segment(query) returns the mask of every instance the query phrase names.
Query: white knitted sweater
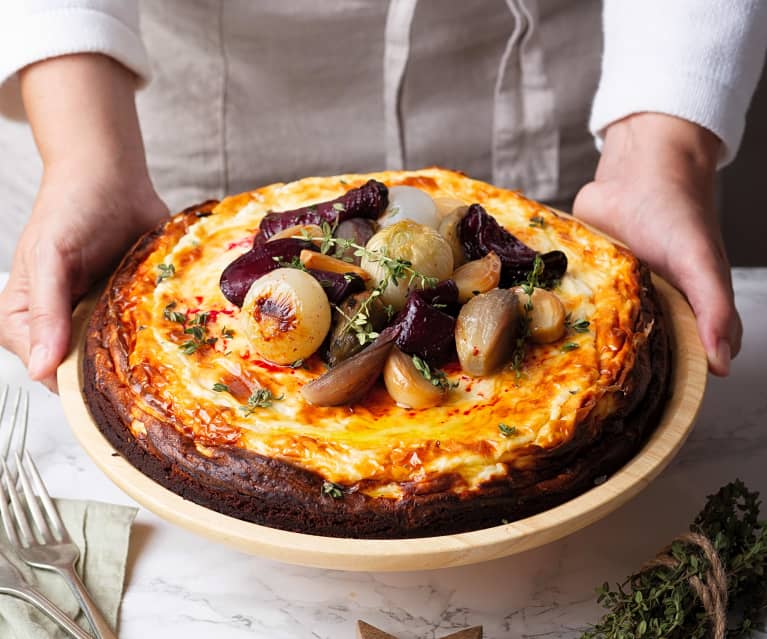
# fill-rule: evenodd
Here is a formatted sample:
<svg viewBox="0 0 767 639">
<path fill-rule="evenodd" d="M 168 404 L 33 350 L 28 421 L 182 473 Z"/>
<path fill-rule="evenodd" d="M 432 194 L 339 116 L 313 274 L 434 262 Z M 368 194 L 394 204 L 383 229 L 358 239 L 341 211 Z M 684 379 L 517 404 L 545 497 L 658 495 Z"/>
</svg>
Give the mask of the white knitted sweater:
<svg viewBox="0 0 767 639">
<path fill-rule="evenodd" d="M 605 0 L 603 17 L 604 45 L 601 80 L 593 105 L 589 127 L 599 143 L 603 131 L 612 122 L 636 112 L 649 111 L 666 113 L 690 120 L 714 132 L 723 142 L 722 165 L 733 159 L 742 138 L 746 112 L 764 61 L 767 44 L 767 0 Z M 80 52 L 97 52 L 109 55 L 135 72 L 144 84 L 150 79 L 150 65 L 139 31 L 137 0 L 3 0 L 0 4 L 0 113 L 12 117 L 23 117 L 16 73 L 24 66 L 49 57 Z"/>
</svg>

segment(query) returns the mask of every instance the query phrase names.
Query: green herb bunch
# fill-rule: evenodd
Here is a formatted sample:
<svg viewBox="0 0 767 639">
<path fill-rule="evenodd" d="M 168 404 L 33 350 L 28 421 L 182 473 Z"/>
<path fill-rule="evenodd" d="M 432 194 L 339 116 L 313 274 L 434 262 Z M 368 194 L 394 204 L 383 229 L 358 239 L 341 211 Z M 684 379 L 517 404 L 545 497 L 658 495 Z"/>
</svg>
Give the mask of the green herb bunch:
<svg viewBox="0 0 767 639">
<path fill-rule="evenodd" d="M 633 575 L 613 590 L 606 582 L 598 591 L 598 600 L 608 611 L 598 624 L 583 634 L 581 639 L 632 639 L 643 637 L 658 639 L 696 639 L 711 636 L 713 622 L 691 582 L 710 583 L 712 566 L 704 551 L 699 545 L 683 541 L 675 541 L 668 550 L 666 566 L 654 561 L 649 568 Z M 748 490 L 742 481 L 736 480 L 709 497 L 705 506 L 689 529 L 707 538 L 718 556 L 726 577 L 730 621 L 723 635 L 730 639 L 750 636 L 752 630 L 759 628 L 767 609 L 767 521 L 759 521 L 759 494 Z"/>
</svg>

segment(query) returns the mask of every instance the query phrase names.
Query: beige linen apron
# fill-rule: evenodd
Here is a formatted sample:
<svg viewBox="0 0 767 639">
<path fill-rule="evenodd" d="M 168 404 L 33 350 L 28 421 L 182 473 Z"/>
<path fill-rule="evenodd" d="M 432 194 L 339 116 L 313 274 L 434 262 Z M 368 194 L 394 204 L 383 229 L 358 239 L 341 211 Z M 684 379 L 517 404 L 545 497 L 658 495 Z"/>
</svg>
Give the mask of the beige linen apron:
<svg viewBox="0 0 767 639">
<path fill-rule="evenodd" d="M 440 165 L 549 201 L 563 202 L 593 175 L 597 155 L 585 123 L 597 82 L 601 50 L 600 3 L 596 0 L 307 0 L 141 0 L 141 32 L 152 60 L 153 80 L 137 99 L 151 173 L 159 193 L 174 211 L 201 200 L 304 176 Z M 0 120 L 0 181 L 4 226 L 0 251 L 0 270 L 9 268 L 12 246 L 33 199 L 39 177 L 39 165 L 28 131 L 21 125 Z"/>
</svg>

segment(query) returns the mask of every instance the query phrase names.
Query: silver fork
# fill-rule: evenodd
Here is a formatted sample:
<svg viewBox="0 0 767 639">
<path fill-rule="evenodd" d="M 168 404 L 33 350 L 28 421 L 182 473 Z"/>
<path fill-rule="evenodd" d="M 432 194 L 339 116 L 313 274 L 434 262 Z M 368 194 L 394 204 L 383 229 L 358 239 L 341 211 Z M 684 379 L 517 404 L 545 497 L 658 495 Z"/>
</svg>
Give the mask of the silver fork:
<svg viewBox="0 0 767 639">
<path fill-rule="evenodd" d="M 3 481 L 0 481 L 0 513 L 7 536 L 21 558 L 31 566 L 55 572 L 64 579 L 72 591 L 86 616 L 97 639 L 117 639 L 95 604 L 75 569 L 75 565 L 80 555 L 79 547 L 72 542 L 55 506 L 30 455 L 24 448 L 23 439 L 21 445 L 13 455 L 27 508 L 23 504 L 6 462 L 6 455 L 0 456 Z M 22 428 L 25 433 L 28 414 L 28 394 Z M 18 420 L 13 420 L 11 424 L 12 431 L 8 437 L 10 443 Z M 31 516 L 36 529 L 34 533 L 27 513 Z M 34 483 L 37 493 L 33 492 L 32 483 Z M 7 508 L 10 499 L 11 509 Z"/>
<path fill-rule="evenodd" d="M 75 639 L 94 639 L 86 633 L 69 618 L 64 612 L 37 590 L 31 586 L 17 568 L 7 558 L 1 551 L 0 554 L 0 593 L 14 596 L 35 606 L 63 628 Z"/>
</svg>

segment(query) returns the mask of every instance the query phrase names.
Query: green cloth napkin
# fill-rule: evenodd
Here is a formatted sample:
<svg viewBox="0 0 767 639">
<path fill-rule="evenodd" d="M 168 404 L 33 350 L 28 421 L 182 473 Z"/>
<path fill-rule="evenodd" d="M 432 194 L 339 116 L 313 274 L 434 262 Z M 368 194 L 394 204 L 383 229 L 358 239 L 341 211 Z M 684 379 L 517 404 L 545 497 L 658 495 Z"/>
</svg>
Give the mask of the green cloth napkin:
<svg viewBox="0 0 767 639">
<path fill-rule="evenodd" d="M 119 607 L 122 597 L 131 526 L 137 513 L 136 508 L 91 501 L 57 499 L 56 503 L 61 517 L 73 542 L 80 548 L 81 553 L 77 568 L 92 597 L 111 626 L 116 631 Z M 7 595 L 0 595 L 0 636 L 4 639 L 61 639 L 71 637 L 33 606 Z M 3 529 L 0 533 L 0 545 L 7 556 L 30 582 L 34 584 L 87 632 L 90 628 L 74 597 L 63 579 L 50 572 L 31 568 L 13 555 Z"/>
</svg>

